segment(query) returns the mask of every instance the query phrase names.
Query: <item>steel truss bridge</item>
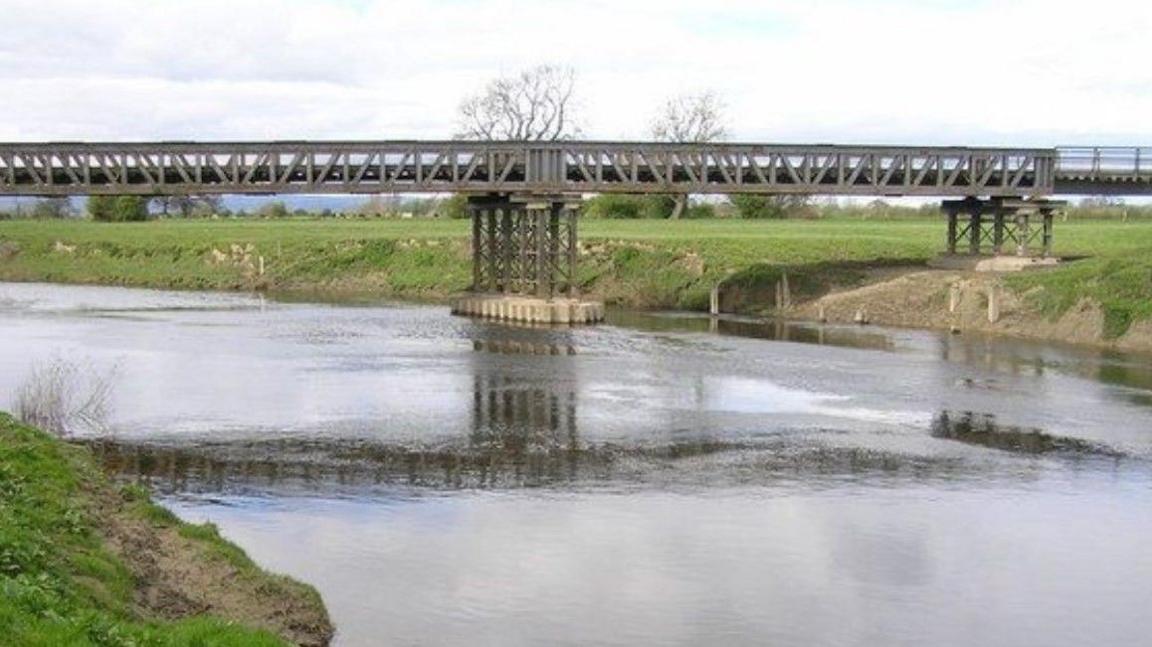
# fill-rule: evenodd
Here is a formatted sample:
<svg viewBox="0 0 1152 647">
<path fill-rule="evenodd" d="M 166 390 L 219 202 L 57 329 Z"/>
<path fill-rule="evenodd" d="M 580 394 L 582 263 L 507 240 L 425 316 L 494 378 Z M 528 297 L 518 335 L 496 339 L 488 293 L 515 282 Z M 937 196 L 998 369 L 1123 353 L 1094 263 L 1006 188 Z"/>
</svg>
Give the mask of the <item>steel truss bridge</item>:
<svg viewBox="0 0 1152 647">
<path fill-rule="evenodd" d="M 324 194 L 430 193 L 443 192 L 528 194 L 597 193 L 794 194 L 861 196 L 1040 197 L 1058 194 L 1152 194 L 1152 148 L 980 148 L 876 146 L 571 142 L 543 143 L 446 141 L 374 142 L 154 143 L 0 143 L 0 195 Z"/>
<path fill-rule="evenodd" d="M 606 142 L 527 142 L 423 141 L 287 142 L 236 143 L 0 143 L 0 196 L 267 194 L 463 193 L 470 196 L 474 290 L 503 295 L 527 295 L 550 300 L 561 295 L 578 297 L 576 229 L 579 195 L 591 193 L 722 194 L 869 196 L 940 196 L 948 219 L 947 250 L 955 254 L 962 240 L 967 254 L 998 253 L 1011 244 L 1019 255 L 1051 252 L 1053 214 L 1065 203 L 1050 198 L 1061 195 L 1152 195 L 1152 147 L 1000 148 Z"/>
</svg>

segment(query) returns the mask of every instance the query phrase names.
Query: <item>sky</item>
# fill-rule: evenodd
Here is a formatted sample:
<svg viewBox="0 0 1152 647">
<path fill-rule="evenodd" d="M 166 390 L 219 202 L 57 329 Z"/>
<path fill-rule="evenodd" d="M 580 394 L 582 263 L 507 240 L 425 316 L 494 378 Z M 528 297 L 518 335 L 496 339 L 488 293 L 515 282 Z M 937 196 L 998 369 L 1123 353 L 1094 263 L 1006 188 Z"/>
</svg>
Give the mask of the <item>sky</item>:
<svg viewBox="0 0 1152 647">
<path fill-rule="evenodd" d="M 1147 0 L 982 0 L 802 1 L 749 0 L 531 1 L 249 0 L 0 0 L 0 141 L 351 139 L 448 138 L 458 131 L 457 109 L 462 99 L 494 78 L 545 62 L 573 67 L 584 139 L 646 139 L 659 106 L 671 96 L 712 90 L 722 96 L 730 139 L 737 141 L 979 145 L 1152 144 L 1152 3 Z"/>
</svg>

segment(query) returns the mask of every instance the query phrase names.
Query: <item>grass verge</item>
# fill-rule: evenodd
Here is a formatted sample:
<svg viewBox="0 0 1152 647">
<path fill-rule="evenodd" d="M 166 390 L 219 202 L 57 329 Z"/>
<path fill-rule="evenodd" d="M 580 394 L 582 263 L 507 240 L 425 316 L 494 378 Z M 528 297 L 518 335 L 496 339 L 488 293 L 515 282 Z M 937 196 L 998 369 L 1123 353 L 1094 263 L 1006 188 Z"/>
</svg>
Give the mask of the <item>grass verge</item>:
<svg viewBox="0 0 1152 647">
<path fill-rule="evenodd" d="M 320 598 L 310 587 L 263 572 L 238 548 L 222 539 L 212 526 L 185 524 L 149 500 L 147 494 L 138 487 L 116 488 L 103 475 L 86 449 L 75 447 L 0 413 L 0 600 L 0 643 L 27 646 L 132 646 L 283 645 L 290 641 L 323 645 L 332 634 Z M 311 609 L 305 617 L 316 626 L 306 633 L 284 632 L 270 622 L 260 629 L 259 612 L 234 614 L 226 605 L 215 605 L 211 595 L 184 590 L 182 604 L 176 604 L 175 593 L 160 586 L 170 574 L 162 572 L 167 560 L 184 560 L 191 569 L 205 574 L 226 567 L 239 584 L 232 587 L 233 594 L 257 586 Z"/>
<path fill-rule="evenodd" d="M 1126 255 L 1111 254 L 1077 261 L 1048 271 L 1024 273 L 1006 278 L 1006 285 L 1025 295 L 1028 302 L 1051 320 L 1057 319 L 1077 304 L 1087 299 L 1099 304 L 1104 316 L 1103 336 L 1107 339 L 1115 339 L 1125 334 L 1133 323 L 1152 318 L 1152 240 L 1148 240 L 1149 246 L 1143 253 Z"/>
<path fill-rule="evenodd" d="M 71 221 L 0 221 L 0 280 L 41 281 L 200 289 L 242 289 L 437 300 L 467 289 L 471 281 L 469 224 L 464 221 L 410 220 L 172 220 L 141 223 L 107 224 Z M 922 263 L 943 249 L 944 223 L 939 219 L 905 220 L 598 220 L 582 220 L 579 280 L 584 292 L 612 304 L 638 308 L 706 309 L 710 288 L 721 281 L 755 297 L 770 296 L 780 275 L 787 270 L 795 298 L 817 295 L 830 288 L 854 286 L 867 279 L 863 269 Z M 1023 274 L 1008 281 L 1013 288 L 1029 292 L 1037 308 L 1055 318 L 1082 298 L 1097 299 L 1106 310 L 1108 334 L 1119 335 L 1133 322 L 1150 317 L 1144 271 L 1152 255 L 1152 221 L 1058 221 L 1055 254 L 1066 257 L 1092 257 L 1048 272 Z"/>
</svg>

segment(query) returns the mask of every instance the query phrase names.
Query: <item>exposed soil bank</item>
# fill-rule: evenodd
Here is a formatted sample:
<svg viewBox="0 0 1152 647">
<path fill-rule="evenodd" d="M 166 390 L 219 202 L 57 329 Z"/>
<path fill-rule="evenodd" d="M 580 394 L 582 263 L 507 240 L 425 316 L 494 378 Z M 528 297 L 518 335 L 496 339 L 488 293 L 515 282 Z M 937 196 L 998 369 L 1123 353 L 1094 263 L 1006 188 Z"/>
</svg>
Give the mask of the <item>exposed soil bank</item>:
<svg viewBox="0 0 1152 647">
<path fill-rule="evenodd" d="M 15 644 L 28 645 L 328 645 L 334 632 L 319 594 L 308 585 L 262 571 L 237 547 L 221 538 L 214 526 L 185 524 L 166 510 L 151 503 L 144 491 L 134 486 L 118 488 L 102 474 L 88 449 L 69 445 L 0 413 L 0 588 L 6 600 L 0 609 L 0 634 Z"/>
<path fill-rule="evenodd" d="M 1038 287 L 1021 292 L 1006 281 L 1011 275 L 940 270 L 906 271 L 897 277 L 883 277 L 862 287 L 840 290 L 793 305 L 782 312 L 787 316 L 838 323 L 861 322 L 892 326 L 949 330 L 960 333 L 971 331 L 1009 335 L 1040 340 L 1092 345 L 1133 351 L 1152 352 L 1152 321 L 1144 320 L 1132 323 L 1123 334 L 1113 337 L 1108 334 L 1105 313 L 1098 300 L 1088 297 L 1081 298 L 1071 307 L 1056 316 L 1045 313 L 1038 303 Z"/>
</svg>

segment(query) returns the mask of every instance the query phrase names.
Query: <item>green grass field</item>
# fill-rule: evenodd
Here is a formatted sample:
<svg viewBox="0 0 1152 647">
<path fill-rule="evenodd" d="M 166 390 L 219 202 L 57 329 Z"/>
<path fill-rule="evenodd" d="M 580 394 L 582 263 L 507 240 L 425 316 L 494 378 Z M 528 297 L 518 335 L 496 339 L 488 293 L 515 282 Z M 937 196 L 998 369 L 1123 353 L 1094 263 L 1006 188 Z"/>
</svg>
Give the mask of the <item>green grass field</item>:
<svg viewBox="0 0 1152 647">
<path fill-rule="evenodd" d="M 300 290 L 408 298 L 441 298 L 467 288 L 471 280 L 467 221 L 341 219 L 333 220 L 172 220 L 141 223 L 104 224 L 81 221 L 0 221 L 0 279 L 53 281 L 178 288 Z M 815 290 L 832 281 L 847 286 L 864 276 L 855 270 L 864 265 L 919 264 L 944 249 L 944 226 L 943 219 L 812 220 L 582 220 L 579 227 L 584 248 L 579 276 L 584 290 L 612 303 L 636 307 L 704 308 L 711 285 L 731 277 L 752 282 L 775 276 L 784 268 Z M 1069 258 L 1092 257 L 1054 270 L 1012 278 L 1012 284 L 1022 289 L 1035 288 L 1037 304 L 1054 317 L 1083 297 L 1100 298 L 1111 312 L 1110 332 L 1147 316 L 1147 285 L 1142 280 L 1152 253 L 1152 220 L 1056 222 L 1055 253 Z"/>
</svg>

